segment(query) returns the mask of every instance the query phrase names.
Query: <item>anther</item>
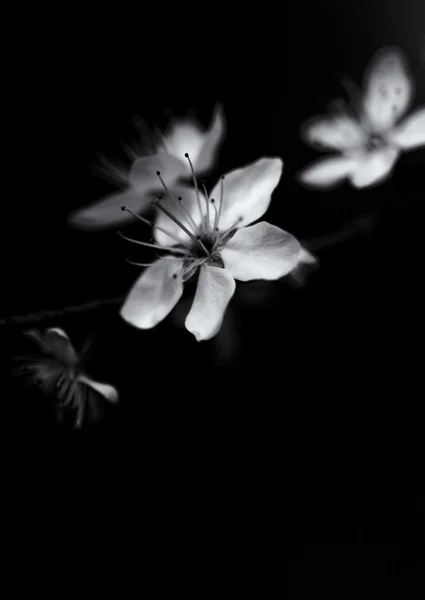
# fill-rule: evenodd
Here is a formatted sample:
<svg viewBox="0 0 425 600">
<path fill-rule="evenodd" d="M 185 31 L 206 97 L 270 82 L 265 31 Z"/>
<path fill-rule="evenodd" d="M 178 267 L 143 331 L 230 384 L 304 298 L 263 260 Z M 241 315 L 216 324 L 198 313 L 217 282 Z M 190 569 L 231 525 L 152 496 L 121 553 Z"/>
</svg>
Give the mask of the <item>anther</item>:
<svg viewBox="0 0 425 600">
<path fill-rule="evenodd" d="M 162 175 L 161 174 L 161 173 L 158 169 L 156 172 L 157 177 L 158 176 Z"/>
<path fill-rule="evenodd" d="M 185 153 L 185 157 L 188 158 L 189 158 L 189 154 L 187 153 Z"/>
<path fill-rule="evenodd" d="M 124 211 L 126 210 L 126 207 L 125 206 L 121 206 L 121 210 Z"/>
<path fill-rule="evenodd" d="M 177 279 L 177 274 L 174 274 L 172 275 L 173 279 Z"/>
</svg>

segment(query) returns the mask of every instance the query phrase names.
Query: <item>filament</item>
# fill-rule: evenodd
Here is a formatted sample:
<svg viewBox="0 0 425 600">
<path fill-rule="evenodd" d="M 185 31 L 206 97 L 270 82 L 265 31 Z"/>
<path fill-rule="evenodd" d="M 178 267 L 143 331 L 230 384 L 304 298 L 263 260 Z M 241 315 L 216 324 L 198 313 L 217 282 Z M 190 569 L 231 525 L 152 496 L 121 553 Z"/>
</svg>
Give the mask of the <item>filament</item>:
<svg viewBox="0 0 425 600">
<path fill-rule="evenodd" d="M 216 208 L 216 217 L 214 225 L 214 229 L 218 231 L 220 217 L 221 215 L 223 201 L 224 185 L 224 176 L 221 177 L 220 188 L 220 201 L 219 205 L 218 210 Z"/>
<path fill-rule="evenodd" d="M 178 253 L 188 256 L 190 254 L 185 250 L 181 250 L 183 249 L 167 246 L 161 246 L 161 245 L 144 242 L 130 238 L 126 236 L 119 231 L 116 234 L 127 241 L 140 245 L 153 248 L 159 250 L 167 251 L 171 252 Z"/>
<path fill-rule="evenodd" d="M 181 240 L 176 236 L 172 233 L 168 231 L 160 226 L 156 225 L 154 222 L 150 221 L 128 209 L 124 206 L 123 207 L 122 205 L 121 210 L 127 212 L 142 222 L 161 231 L 167 235 L 174 239 L 179 243 L 181 243 Z"/>
<path fill-rule="evenodd" d="M 205 223 L 206 221 L 206 228 L 207 232 L 209 231 L 210 221 L 209 201 L 209 197 L 205 184 L 205 180 L 202 180 L 201 183 L 204 193 L 206 201 L 206 205 L 207 211 L 206 218 Z"/>
<path fill-rule="evenodd" d="M 171 192 L 165 183 L 161 175 L 161 171 L 157 171 L 156 173 L 163 187 L 165 192 L 171 197 L 181 212 L 183 212 L 182 207 L 185 209 L 185 217 L 189 219 L 191 225 L 196 232 L 197 226 L 190 213 L 186 206 L 180 203 L 181 197 L 176 198 L 175 194 Z"/>
<path fill-rule="evenodd" d="M 203 218 L 203 214 L 201 204 L 199 190 L 197 181 L 193 165 L 188 153 L 185 153 L 185 157 L 186 157 L 189 163 L 192 175 L 193 182 L 194 184 L 197 201 L 201 219 L 201 228 L 202 226 Z"/>
<path fill-rule="evenodd" d="M 158 197 L 158 201 L 153 203 L 153 206 L 157 207 L 160 210 L 180 227 L 190 238 L 194 240 L 196 239 L 195 235 L 191 232 L 171 213 L 164 207 L 161 204 L 162 197 Z"/>
</svg>

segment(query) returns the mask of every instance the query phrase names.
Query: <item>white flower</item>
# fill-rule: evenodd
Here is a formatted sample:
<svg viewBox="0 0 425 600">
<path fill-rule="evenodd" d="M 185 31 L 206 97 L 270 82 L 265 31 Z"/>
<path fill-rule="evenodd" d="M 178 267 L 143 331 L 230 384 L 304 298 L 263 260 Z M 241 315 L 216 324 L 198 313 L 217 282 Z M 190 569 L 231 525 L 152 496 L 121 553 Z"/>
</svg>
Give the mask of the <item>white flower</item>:
<svg viewBox="0 0 425 600">
<path fill-rule="evenodd" d="M 157 150 L 149 156 L 141 156 L 127 149 L 133 165 L 128 169 L 107 164 L 106 175 L 124 188 L 73 212 L 68 218 L 69 225 L 77 229 L 100 230 L 122 225 L 133 220 L 133 216 L 118 209 L 124 204 L 137 214 L 149 209 L 153 197 L 160 191 L 155 171 L 160 169 L 171 188 L 175 189 L 179 181 L 191 175 L 187 163 L 183 158 L 185 150 L 189 149 L 198 173 L 207 173 L 214 165 L 220 145 L 225 135 L 225 122 L 222 107 L 216 106 L 209 126 L 205 131 L 191 119 L 175 120 L 164 134 Z"/>
<path fill-rule="evenodd" d="M 301 245 L 292 235 L 264 221 L 248 226 L 262 216 L 269 207 L 272 193 L 280 180 L 283 164 L 279 158 L 263 158 L 245 167 L 234 170 L 221 179 L 208 197 L 206 190 L 199 190 L 193 168 L 194 186 L 184 198 L 176 198 L 171 194 L 167 194 L 166 202 L 161 199 L 155 203 L 160 212 L 154 231 L 158 249 L 167 251 L 167 255 L 160 258 L 147 268 L 133 286 L 121 310 L 121 316 L 132 325 L 144 329 L 153 328 L 168 315 L 182 296 L 184 282 L 199 270 L 199 277 L 193 303 L 185 322 L 186 328 L 193 333 L 198 341 L 210 339 L 219 331 L 228 304 L 235 291 L 235 279 L 246 281 L 255 279 L 274 280 L 288 274 L 298 263 Z"/>
<path fill-rule="evenodd" d="M 100 401 L 102 397 L 113 404 L 118 403 L 118 391 L 108 383 L 98 382 L 90 377 L 82 371 L 81 362 L 74 348 L 67 335 L 61 328 L 50 328 L 42 332 L 38 330 L 29 330 L 24 333 L 38 345 L 38 352 L 32 354 L 15 357 L 13 362 L 19 362 L 22 366 L 14 370 L 12 374 L 26 380 L 27 384 L 38 386 L 46 396 L 53 397 L 56 402 L 56 410 L 58 417 L 62 419 L 65 411 L 76 412 L 75 426 L 80 429 L 86 416 L 90 420 L 98 420 L 101 410 Z"/>
<path fill-rule="evenodd" d="M 300 182 L 312 187 L 329 189 L 346 179 L 356 188 L 363 188 L 382 181 L 390 174 L 402 150 L 409 150 L 425 144 L 425 107 L 420 108 L 400 122 L 400 118 L 405 114 L 410 104 L 413 90 L 413 85 L 402 54 L 398 49 L 385 49 L 377 54 L 372 61 L 365 75 L 363 92 L 358 94 L 353 111 L 343 107 L 330 116 L 315 117 L 306 124 L 303 133 L 306 142 L 322 150 L 338 151 L 338 154 L 318 161 L 309 166 L 299 174 Z"/>
</svg>

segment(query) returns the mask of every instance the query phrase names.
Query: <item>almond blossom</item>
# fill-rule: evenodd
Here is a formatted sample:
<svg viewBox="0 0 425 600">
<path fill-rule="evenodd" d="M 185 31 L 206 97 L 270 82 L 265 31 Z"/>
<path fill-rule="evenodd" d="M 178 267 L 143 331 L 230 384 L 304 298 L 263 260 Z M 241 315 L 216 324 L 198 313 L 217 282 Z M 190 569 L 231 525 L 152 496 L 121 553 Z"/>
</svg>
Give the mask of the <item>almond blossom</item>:
<svg viewBox="0 0 425 600">
<path fill-rule="evenodd" d="M 36 343 L 38 351 L 31 354 L 15 357 L 14 361 L 22 364 L 14 370 L 12 375 L 25 379 L 27 384 L 38 386 L 45 395 L 54 398 L 57 416 L 62 420 L 66 412 L 75 413 L 75 427 L 80 429 L 85 418 L 96 421 L 100 413 L 102 399 L 114 404 L 118 402 L 119 397 L 116 388 L 107 383 L 97 381 L 89 376 L 83 371 L 80 360 L 65 331 L 59 328 L 49 328 L 44 331 L 34 330 L 25 331 L 25 335 Z"/>
<path fill-rule="evenodd" d="M 347 179 L 356 188 L 363 188 L 383 181 L 390 175 L 401 152 L 411 150 L 425 144 L 425 109 L 424 105 L 405 117 L 413 96 L 413 83 L 407 69 L 406 62 L 400 50 L 396 49 L 383 49 L 374 57 L 364 77 L 363 91 L 358 93 L 351 85 L 353 93 L 352 106 L 339 105 L 332 115 L 313 117 L 304 127 L 302 134 L 308 144 L 320 150 L 336 152 L 327 158 L 321 159 L 302 170 L 298 177 L 300 182 L 308 186 L 316 188 L 329 189 Z"/>
<path fill-rule="evenodd" d="M 169 189 L 160 171 L 156 172 L 164 188 L 164 194 L 154 202 L 159 213 L 154 226 L 155 243 L 151 244 L 130 239 L 120 234 L 124 239 L 165 252 L 164 256 L 149 265 L 141 264 L 148 267 L 136 281 L 122 307 L 121 315 L 125 321 L 141 329 L 152 329 L 169 314 L 181 298 L 185 281 L 197 274 L 198 280 L 192 305 L 184 324 L 198 341 L 210 339 L 219 332 L 227 306 L 235 291 L 235 280 L 246 281 L 257 279 L 272 280 L 280 278 L 291 272 L 298 264 L 301 248 L 295 237 L 283 230 L 264 221 L 255 223 L 268 209 L 272 194 L 279 182 L 283 167 L 282 159 L 276 158 L 262 158 L 244 167 L 232 171 L 220 179 L 209 195 L 204 185 L 200 189 L 191 160 L 187 152 L 186 157 L 192 171 L 194 187 L 188 190 L 185 196 L 175 196 Z M 123 212 L 128 212 L 128 208 L 123 206 Z"/>
<path fill-rule="evenodd" d="M 72 228 L 88 230 L 101 230 L 120 226 L 134 220 L 130 212 L 119 212 L 119 207 L 124 204 L 134 212 L 139 214 L 149 209 L 152 199 L 159 193 L 158 180 L 154 173 L 159 168 L 166 178 L 171 189 L 175 189 L 182 180 L 191 176 L 187 163 L 183 158 L 184 152 L 183 148 L 190 150 L 193 162 L 198 173 L 207 173 L 213 166 L 225 134 L 225 122 L 222 107 L 216 106 L 209 126 L 204 132 L 198 123 L 190 119 L 179 119 L 172 122 L 164 134 L 155 152 L 148 156 L 142 156 L 127 148 L 132 163 L 129 169 L 108 165 L 105 174 L 116 182 L 122 189 L 75 211 L 68 218 L 68 223 Z M 183 184 L 177 191 L 186 189 Z"/>
</svg>

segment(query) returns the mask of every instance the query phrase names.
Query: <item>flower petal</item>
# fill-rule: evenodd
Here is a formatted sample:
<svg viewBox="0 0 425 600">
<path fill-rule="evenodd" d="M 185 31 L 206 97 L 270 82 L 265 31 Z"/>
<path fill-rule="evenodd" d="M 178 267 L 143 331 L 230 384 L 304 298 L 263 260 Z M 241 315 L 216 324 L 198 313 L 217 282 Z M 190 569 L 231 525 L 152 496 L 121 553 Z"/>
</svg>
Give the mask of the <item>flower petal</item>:
<svg viewBox="0 0 425 600">
<path fill-rule="evenodd" d="M 392 147 L 387 147 L 365 155 L 358 160 L 356 168 L 349 176 L 349 178 L 354 187 L 359 188 L 367 187 L 376 183 L 382 183 L 385 178 L 389 176 L 396 161 L 399 155 L 399 149 Z"/>
<path fill-rule="evenodd" d="M 105 398 L 105 399 L 114 404 L 118 403 L 119 395 L 117 389 L 113 386 L 109 384 L 96 381 L 82 374 L 78 377 L 78 381 L 79 381 L 87 385 L 93 389 Z"/>
<path fill-rule="evenodd" d="M 198 281 L 197 288 L 192 307 L 185 321 L 185 325 L 188 330 L 195 335 L 197 341 L 207 340 L 217 334 L 221 326 L 227 306 L 235 291 L 236 285 L 234 279 L 229 272 L 224 269 L 216 267 L 210 267 L 205 265 L 201 267 Z"/>
<path fill-rule="evenodd" d="M 124 225 L 133 221 L 134 219 L 130 213 L 121 210 L 121 206 L 125 206 L 138 214 L 148 210 L 154 197 L 144 192 L 137 192 L 130 188 L 124 191 L 113 193 L 82 208 L 79 208 L 68 216 L 68 224 L 75 229 L 94 231 L 107 229 Z"/>
<path fill-rule="evenodd" d="M 318 262 L 318 258 L 315 256 L 304 247 L 301 247 L 300 252 L 298 259 L 299 264 L 304 264 L 308 265 L 315 264 Z"/>
<path fill-rule="evenodd" d="M 189 119 L 179 120 L 173 123 L 164 135 L 164 145 L 167 152 L 183 161 L 185 165 L 185 175 L 191 175 L 190 166 L 184 154 L 188 153 L 197 174 L 209 170 L 213 165 L 216 159 L 220 144 L 225 134 L 225 123 L 223 111 L 221 106 L 217 105 L 214 110 L 210 125 L 205 131 L 194 121 Z"/>
<path fill-rule="evenodd" d="M 230 172 L 225 177 L 223 183 L 223 195 L 219 225 L 219 230 L 224 231 L 235 225 L 239 227 L 249 224 L 258 219 L 265 213 L 269 206 L 272 193 L 278 184 L 283 170 L 283 161 L 279 158 L 261 158 L 255 162 Z M 218 209 L 221 195 L 221 181 L 219 181 L 211 192 L 210 197 L 215 200 Z"/>
<path fill-rule="evenodd" d="M 352 172 L 356 165 L 355 158 L 334 156 L 332 157 L 318 160 L 308 166 L 298 173 L 297 178 L 300 183 L 308 187 L 330 190 L 336 186 Z"/>
<path fill-rule="evenodd" d="M 50 328 L 42 332 L 35 330 L 29 330 L 25 332 L 25 335 L 35 341 L 43 353 L 48 356 L 59 360 L 61 364 L 70 365 L 76 365 L 78 362 L 77 354 L 69 338 L 64 330 L 57 328 Z"/>
<path fill-rule="evenodd" d="M 411 149 L 425 144 L 425 106 L 410 115 L 397 126 L 389 133 L 389 138 L 391 142 L 396 144 L 405 149 Z"/>
<path fill-rule="evenodd" d="M 196 235 L 201 222 L 201 210 L 204 217 L 206 214 L 206 198 L 199 190 L 199 197 L 200 209 L 198 204 L 197 195 L 194 188 L 183 184 L 174 186 L 171 191 L 173 196 L 165 195 L 161 205 L 169 212 L 188 230 L 194 235 Z M 157 242 L 162 245 L 174 245 L 179 242 L 185 245 L 191 245 L 192 241 L 187 232 L 171 218 L 159 209 L 157 209 L 157 217 L 155 221 L 156 226 L 162 228 L 171 234 L 171 237 L 156 227 L 154 230 L 154 235 Z M 179 195 L 183 200 L 178 200 Z"/>
<path fill-rule="evenodd" d="M 364 80 L 364 109 L 373 131 L 378 132 L 388 131 L 408 108 L 413 93 L 413 83 L 407 69 L 405 57 L 398 48 L 380 50 L 372 60 L 366 72 Z"/>
<path fill-rule="evenodd" d="M 166 152 L 162 151 L 151 155 L 142 157 L 135 160 L 129 172 L 128 179 L 132 189 L 142 193 L 146 193 L 157 189 L 159 194 L 164 192 L 162 185 L 158 177 L 157 172 L 159 171 L 165 183 L 168 187 L 172 187 L 178 179 L 186 175 L 186 169 L 184 153 L 180 159 Z"/>
<path fill-rule="evenodd" d="M 183 292 L 183 284 L 181 274 L 184 260 L 175 258 L 166 257 L 158 260 L 150 267 L 146 269 L 136 282 L 130 291 L 121 309 L 120 314 L 123 319 L 136 327 L 143 329 L 153 328 L 167 316 L 178 302 Z"/>
<path fill-rule="evenodd" d="M 304 125 L 301 131 L 301 137 L 310 145 L 318 149 L 344 150 L 344 149 L 360 147 L 366 142 L 366 134 L 362 128 L 360 122 L 347 115 L 340 115 L 336 114 L 331 117 L 325 117 L 321 116 L 312 118 Z"/>
<path fill-rule="evenodd" d="M 299 242 L 292 235 L 277 227 L 263 221 L 249 227 L 239 229 L 233 237 L 220 252 L 226 268 L 236 280 L 247 281 L 254 279 L 274 280 L 284 276 L 295 268 L 299 262 L 299 256 L 301 248 Z"/>
</svg>

